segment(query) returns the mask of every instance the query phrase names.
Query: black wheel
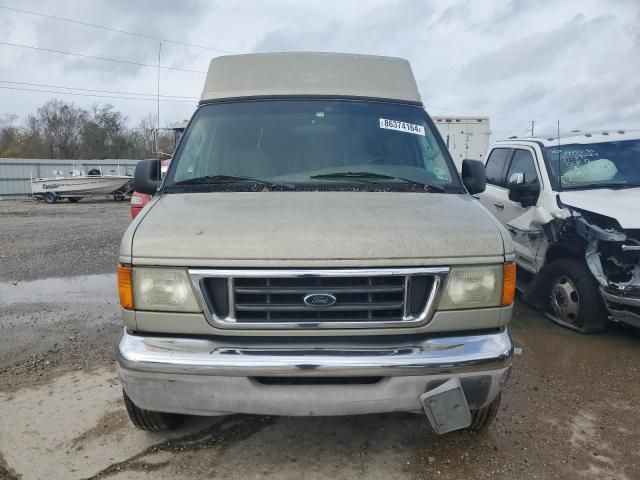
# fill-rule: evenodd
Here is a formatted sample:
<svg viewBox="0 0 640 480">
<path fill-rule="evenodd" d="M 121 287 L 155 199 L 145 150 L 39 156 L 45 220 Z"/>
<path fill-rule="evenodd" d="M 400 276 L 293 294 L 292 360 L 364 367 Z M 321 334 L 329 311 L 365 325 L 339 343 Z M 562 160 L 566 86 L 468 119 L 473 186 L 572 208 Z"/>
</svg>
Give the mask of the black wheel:
<svg viewBox="0 0 640 480">
<path fill-rule="evenodd" d="M 125 194 L 121 192 L 117 192 L 113 194 L 114 196 L 114 200 L 118 201 L 122 201 L 125 200 Z"/>
<path fill-rule="evenodd" d="M 584 333 L 598 333 L 604 331 L 607 325 L 608 317 L 607 311 L 599 291 L 597 282 L 583 261 L 573 258 L 562 258 L 551 263 L 547 268 L 544 279 L 547 314 L 550 318 L 560 324 Z"/>
<path fill-rule="evenodd" d="M 56 203 L 57 199 L 57 195 L 53 192 L 46 192 L 43 197 L 46 203 L 51 204 Z"/>
<path fill-rule="evenodd" d="M 475 410 L 471 410 L 471 416 L 472 420 L 470 426 L 466 428 L 468 431 L 479 432 L 491 425 L 498 411 L 501 399 L 501 392 L 490 404 L 482 408 Z"/>
<path fill-rule="evenodd" d="M 80 198 L 81 197 L 69 197 L 68 199 L 70 203 L 75 203 L 79 202 Z"/>
<path fill-rule="evenodd" d="M 184 422 L 186 416 L 177 414 L 158 412 L 146 410 L 137 407 L 123 390 L 123 396 L 128 415 L 132 423 L 139 429 L 152 432 L 167 431 L 174 430 Z"/>
</svg>

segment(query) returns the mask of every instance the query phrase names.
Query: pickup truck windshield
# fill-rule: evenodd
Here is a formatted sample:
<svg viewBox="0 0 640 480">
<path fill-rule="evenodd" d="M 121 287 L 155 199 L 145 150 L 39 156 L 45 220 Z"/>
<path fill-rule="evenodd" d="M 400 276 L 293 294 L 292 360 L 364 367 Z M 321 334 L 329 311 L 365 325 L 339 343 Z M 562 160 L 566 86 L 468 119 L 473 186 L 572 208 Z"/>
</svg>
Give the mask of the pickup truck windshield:
<svg viewBox="0 0 640 480">
<path fill-rule="evenodd" d="M 322 185 L 326 189 L 369 189 L 425 191 L 433 193 L 460 193 L 464 191 L 449 155 L 424 110 L 416 106 L 368 101 L 306 100 L 277 100 L 245 101 L 204 105 L 197 111 L 186 132 L 168 172 L 164 188 L 169 192 L 179 187 L 180 191 L 202 191 L 203 186 L 234 184 L 234 190 L 252 187 L 286 186 L 285 190 Z"/>
<path fill-rule="evenodd" d="M 620 188 L 640 186 L 640 140 L 627 140 L 599 143 L 562 145 L 543 149 L 546 163 L 556 189 L 563 190 L 605 188 Z"/>
</svg>

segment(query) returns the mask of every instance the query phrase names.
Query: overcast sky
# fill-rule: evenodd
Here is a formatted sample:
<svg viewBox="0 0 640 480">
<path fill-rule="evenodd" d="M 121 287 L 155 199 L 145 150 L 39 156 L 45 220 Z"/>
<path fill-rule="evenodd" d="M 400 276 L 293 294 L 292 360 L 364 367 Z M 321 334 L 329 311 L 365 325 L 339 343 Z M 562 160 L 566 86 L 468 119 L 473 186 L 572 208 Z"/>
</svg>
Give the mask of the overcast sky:
<svg viewBox="0 0 640 480">
<path fill-rule="evenodd" d="M 432 114 L 489 115 L 495 138 L 524 134 L 535 119 L 537 133 L 552 132 L 559 118 L 563 130 L 601 128 L 640 128 L 640 0 L 591 0 L 569 1 L 537 0 L 431 0 L 327 0 L 319 1 L 285 0 L 161 1 L 143 0 L 80 1 L 72 0 L 0 0 L 2 5 L 239 53 L 302 50 L 351 52 L 399 56 L 410 59 L 428 112 Z M 156 68 L 107 62 L 0 45 L 0 80 L 102 90 L 156 93 Z M 147 39 L 0 9 L 0 41 L 156 65 L 159 41 Z M 154 101 L 108 99 L 0 89 L 0 113 L 14 113 L 23 116 L 51 98 L 60 98 L 87 107 L 96 102 L 110 102 L 129 117 L 131 125 L 156 110 Z M 223 52 L 162 43 L 162 65 L 205 71 L 211 58 Z M 204 74 L 171 70 L 161 70 L 161 95 L 200 96 Z M 162 124 L 188 119 L 197 104 L 162 101 L 160 114 Z M 27 86 L 0 82 L 0 86 L 52 90 L 48 87 Z"/>
</svg>

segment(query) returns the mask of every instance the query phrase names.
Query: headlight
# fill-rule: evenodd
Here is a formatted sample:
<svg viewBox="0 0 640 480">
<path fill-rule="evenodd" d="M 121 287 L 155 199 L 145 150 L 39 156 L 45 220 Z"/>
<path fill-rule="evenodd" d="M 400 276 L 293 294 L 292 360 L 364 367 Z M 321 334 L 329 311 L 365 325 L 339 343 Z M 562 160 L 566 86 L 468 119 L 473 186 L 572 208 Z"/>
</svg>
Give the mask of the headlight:
<svg viewBox="0 0 640 480">
<path fill-rule="evenodd" d="M 500 306 L 502 301 L 503 283 L 503 265 L 493 265 L 491 266 L 454 267 L 450 271 L 440 303 L 439 308 L 443 310 L 479 308 Z"/>
<path fill-rule="evenodd" d="M 186 270 L 180 269 L 146 268 L 142 267 L 133 267 L 133 301 L 135 310 L 197 312 L 201 310 L 196 299 Z"/>
</svg>

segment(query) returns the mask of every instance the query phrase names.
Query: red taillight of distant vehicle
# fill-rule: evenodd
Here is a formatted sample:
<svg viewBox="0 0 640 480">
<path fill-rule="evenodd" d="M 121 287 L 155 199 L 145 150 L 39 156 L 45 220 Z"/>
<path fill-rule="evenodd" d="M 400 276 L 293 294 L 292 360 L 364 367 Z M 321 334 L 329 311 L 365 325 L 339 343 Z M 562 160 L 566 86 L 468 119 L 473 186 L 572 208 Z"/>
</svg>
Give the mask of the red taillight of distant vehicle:
<svg viewBox="0 0 640 480">
<path fill-rule="evenodd" d="M 130 210 L 131 208 L 131 217 L 133 221 L 136 217 L 144 207 L 148 204 L 152 197 L 151 195 L 134 192 L 131 197 Z M 161 175 L 163 179 L 169 167 L 171 161 L 171 157 L 161 161 Z M 178 132 L 181 134 L 185 127 L 177 127 L 175 128 L 171 128 L 176 134 L 175 140 L 177 145 L 178 137 L 179 139 Z"/>
<path fill-rule="evenodd" d="M 139 192 L 134 192 L 131 197 L 130 209 L 131 213 L 131 218 L 135 219 L 140 212 L 149 201 L 151 197 L 147 194 L 137 193 Z"/>
</svg>

